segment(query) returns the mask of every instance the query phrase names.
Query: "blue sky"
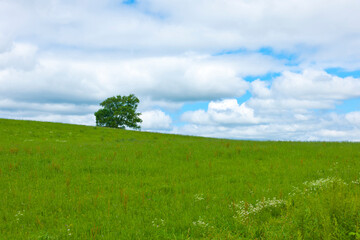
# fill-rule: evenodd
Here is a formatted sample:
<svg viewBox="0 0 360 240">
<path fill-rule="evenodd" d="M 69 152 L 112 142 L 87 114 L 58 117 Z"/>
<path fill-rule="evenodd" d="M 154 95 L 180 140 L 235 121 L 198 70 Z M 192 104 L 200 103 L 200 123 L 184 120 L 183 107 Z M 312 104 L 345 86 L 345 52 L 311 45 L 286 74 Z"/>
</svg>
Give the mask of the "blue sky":
<svg viewBox="0 0 360 240">
<path fill-rule="evenodd" d="M 132 5 L 136 4 L 136 1 L 134 0 L 126 0 L 122 1 L 122 4 L 128 5 Z"/>
<path fill-rule="evenodd" d="M 100 102 L 110 96 L 134 94 L 140 98 L 139 110 L 142 114 L 142 130 L 170 133 L 238 139 L 320 141 L 360 141 L 360 26 L 354 23 L 360 22 L 360 4 L 359 0 L 331 1 L 291 0 L 287 1 L 265 0 L 206 0 L 197 1 L 135 0 L 73 1 L 39 1 L 5 0 L 0 2 L 0 118 L 25 119 L 91 125 L 95 124 L 94 113 L 99 107 Z"/>
</svg>

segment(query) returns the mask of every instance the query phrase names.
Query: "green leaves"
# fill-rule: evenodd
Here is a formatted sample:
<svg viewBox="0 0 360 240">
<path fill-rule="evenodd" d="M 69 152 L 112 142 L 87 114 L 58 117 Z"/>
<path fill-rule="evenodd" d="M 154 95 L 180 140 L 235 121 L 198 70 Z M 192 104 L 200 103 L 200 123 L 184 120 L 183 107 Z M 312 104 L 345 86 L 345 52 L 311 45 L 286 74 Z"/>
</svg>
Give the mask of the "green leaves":
<svg viewBox="0 0 360 240">
<path fill-rule="evenodd" d="M 130 96 L 120 96 L 120 95 L 108 98 L 99 104 L 104 108 L 99 110 L 94 114 L 96 118 L 96 126 L 103 126 L 113 128 L 120 128 L 124 129 L 126 126 L 132 128 L 136 129 L 140 129 L 140 125 L 137 125 L 143 121 L 138 117 L 142 114 L 136 112 L 139 103 L 139 99 L 133 94 L 128 95 Z"/>
</svg>

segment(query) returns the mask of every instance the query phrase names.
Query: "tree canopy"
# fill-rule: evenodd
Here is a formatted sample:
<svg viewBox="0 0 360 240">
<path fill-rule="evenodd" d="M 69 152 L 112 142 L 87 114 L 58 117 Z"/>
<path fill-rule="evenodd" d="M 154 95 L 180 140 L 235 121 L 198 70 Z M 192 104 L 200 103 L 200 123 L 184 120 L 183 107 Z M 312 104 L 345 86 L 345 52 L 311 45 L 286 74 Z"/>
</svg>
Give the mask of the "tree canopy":
<svg viewBox="0 0 360 240">
<path fill-rule="evenodd" d="M 94 113 L 96 120 L 96 126 L 103 126 L 113 128 L 120 128 L 124 129 L 126 126 L 130 128 L 141 129 L 139 124 L 143 121 L 138 117 L 142 114 L 136 112 L 139 103 L 139 99 L 133 94 L 128 95 L 130 96 L 120 96 L 120 95 L 108 98 L 100 104 L 103 108 Z"/>
</svg>

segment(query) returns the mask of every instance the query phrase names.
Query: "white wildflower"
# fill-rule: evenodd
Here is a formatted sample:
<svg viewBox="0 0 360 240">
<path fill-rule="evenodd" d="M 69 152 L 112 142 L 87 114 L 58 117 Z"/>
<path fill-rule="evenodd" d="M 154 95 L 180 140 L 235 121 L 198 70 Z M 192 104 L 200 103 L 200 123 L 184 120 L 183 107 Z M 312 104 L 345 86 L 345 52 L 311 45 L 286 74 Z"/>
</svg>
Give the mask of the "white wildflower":
<svg viewBox="0 0 360 240">
<path fill-rule="evenodd" d="M 195 194 L 194 196 L 195 202 L 204 200 L 205 199 L 203 194 Z"/>
<path fill-rule="evenodd" d="M 324 190 L 332 186 L 337 185 L 349 185 L 341 179 L 334 177 L 329 177 L 327 178 L 321 178 L 317 180 L 311 181 L 306 181 L 302 184 L 306 187 L 302 190 L 298 189 L 300 188 L 294 187 L 293 191 L 289 193 L 289 196 L 302 195 L 314 193 Z"/>
<path fill-rule="evenodd" d="M 308 182 L 307 181 L 302 184 L 305 185 L 306 189 L 307 190 L 311 192 L 316 192 L 316 191 L 325 189 L 330 187 L 334 185 L 335 184 L 344 185 L 348 185 L 343 180 L 335 177 L 330 177 L 326 178 L 320 178 L 320 179 Z"/>
<path fill-rule="evenodd" d="M 19 221 L 21 218 L 22 217 L 24 216 L 25 210 L 21 210 L 23 211 L 18 211 L 15 215 L 16 220 Z"/>
<path fill-rule="evenodd" d="M 204 222 L 201 216 L 199 216 L 199 219 L 197 221 L 193 222 L 193 225 L 196 226 L 203 227 L 204 228 L 209 226 L 209 224 Z"/>
<path fill-rule="evenodd" d="M 72 235 L 71 230 L 71 228 L 72 224 L 69 225 L 65 224 L 67 232 L 67 233 L 70 237 Z"/>
<path fill-rule="evenodd" d="M 351 182 L 354 184 L 360 185 L 360 179 L 358 179 L 356 180 Z"/>
<path fill-rule="evenodd" d="M 237 208 L 236 212 L 237 214 L 233 217 L 239 219 L 240 221 L 244 223 L 248 220 L 250 216 L 253 216 L 258 214 L 264 210 L 267 209 L 271 211 L 272 209 L 285 206 L 286 202 L 285 200 L 273 198 L 274 199 L 264 199 L 260 201 L 258 200 L 257 200 L 255 205 L 241 201 L 237 204 L 234 204 L 235 208 Z"/>
<path fill-rule="evenodd" d="M 155 218 L 152 222 L 152 226 L 156 227 L 157 228 L 162 227 L 160 226 L 165 226 L 165 220 L 163 219 L 159 219 Z"/>
</svg>

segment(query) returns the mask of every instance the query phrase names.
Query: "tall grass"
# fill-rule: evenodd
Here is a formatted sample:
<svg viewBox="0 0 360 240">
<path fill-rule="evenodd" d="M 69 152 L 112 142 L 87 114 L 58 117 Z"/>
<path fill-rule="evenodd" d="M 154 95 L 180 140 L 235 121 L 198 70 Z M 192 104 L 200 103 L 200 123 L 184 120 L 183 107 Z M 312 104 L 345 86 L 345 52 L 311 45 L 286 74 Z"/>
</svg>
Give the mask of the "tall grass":
<svg viewBox="0 0 360 240">
<path fill-rule="evenodd" d="M 359 221 L 360 165 L 360 143 L 291 142 L 273 142 L 237 141 L 161 134 L 61 124 L 24 121 L 0 120 L 0 239 L 360 239 Z"/>
</svg>

